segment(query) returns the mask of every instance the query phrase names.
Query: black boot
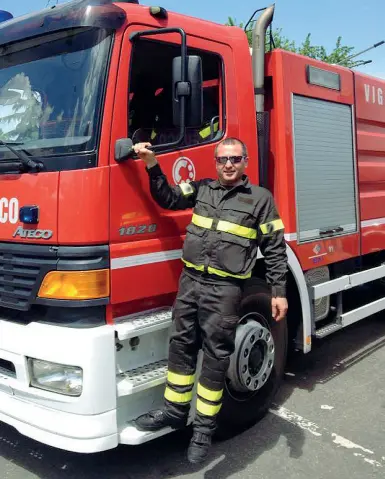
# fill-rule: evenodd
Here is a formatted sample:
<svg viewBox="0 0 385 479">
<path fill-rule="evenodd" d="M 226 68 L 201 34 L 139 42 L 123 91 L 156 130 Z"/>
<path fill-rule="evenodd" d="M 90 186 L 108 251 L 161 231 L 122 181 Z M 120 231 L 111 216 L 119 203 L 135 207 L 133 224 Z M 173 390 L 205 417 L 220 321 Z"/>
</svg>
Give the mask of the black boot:
<svg viewBox="0 0 385 479">
<path fill-rule="evenodd" d="M 157 409 L 149 412 L 139 417 L 134 421 L 137 429 L 144 431 L 156 431 L 166 427 L 170 427 L 174 429 L 185 427 L 187 423 L 187 417 L 180 418 L 176 418 L 169 415 L 167 413 L 164 409 Z"/>
<path fill-rule="evenodd" d="M 187 452 L 189 462 L 194 463 L 199 463 L 204 462 L 208 455 L 212 440 L 210 435 L 195 431 L 192 438 L 188 450 L 188 454 Z"/>
</svg>

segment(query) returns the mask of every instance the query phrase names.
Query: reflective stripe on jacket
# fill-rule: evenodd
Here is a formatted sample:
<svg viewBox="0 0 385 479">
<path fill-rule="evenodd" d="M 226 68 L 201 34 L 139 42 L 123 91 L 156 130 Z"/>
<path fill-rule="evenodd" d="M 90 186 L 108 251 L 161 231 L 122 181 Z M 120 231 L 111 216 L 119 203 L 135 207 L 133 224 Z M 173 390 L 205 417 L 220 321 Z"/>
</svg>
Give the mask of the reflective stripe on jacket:
<svg viewBox="0 0 385 479">
<path fill-rule="evenodd" d="M 273 197 L 269 191 L 250 183 L 247 176 L 243 177 L 241 184 L 231 188 L 226 188 L 217 180 L 205 179 L 175 186 L 169 184 L 158 164 L 147 170 L 150 178 L 150 190 L 153 198 L 163 208 L 173 210 L 194 209 L 191 223 L 187 226 L 182 259 L 187 267 L 224 278 L 246 279 L 250 277 L 257 259 L 258 246 L 264 256 L 267 282 L 271 285 L 273 296 L 285 297 L 286 293 L 286 281 L 287 265 L 286 246 L 284 238 L 284 225 L 278 214 Z"/>
</svg>

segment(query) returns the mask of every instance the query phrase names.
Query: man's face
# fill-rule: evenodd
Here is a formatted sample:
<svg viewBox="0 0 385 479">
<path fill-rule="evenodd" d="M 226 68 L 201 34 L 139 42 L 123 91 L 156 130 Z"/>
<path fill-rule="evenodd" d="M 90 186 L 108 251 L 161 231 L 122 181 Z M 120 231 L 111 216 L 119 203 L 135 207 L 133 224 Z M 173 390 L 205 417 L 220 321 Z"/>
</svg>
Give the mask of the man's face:
<svg viewBox="0 0 385 479">
<path fill-rule="evenodd" d="M 224 157 L 228 157 L 227 161 L 223 164 L 216 161 L 216 167 L 219 179 L 222 184 L 230 186 L 235 184 L 241 179 L 245 169 L 247 166 L 247 158 L 243 158 L 242 146 L 239 143 L 234 145 L 220 145 L 218 149 L 217 158 Z M 238 162 L 235 161 L 242 157 L 242 160 Z M 233 158 L 233 162 L 229 161 L 232 156 Z"/>
</svg>

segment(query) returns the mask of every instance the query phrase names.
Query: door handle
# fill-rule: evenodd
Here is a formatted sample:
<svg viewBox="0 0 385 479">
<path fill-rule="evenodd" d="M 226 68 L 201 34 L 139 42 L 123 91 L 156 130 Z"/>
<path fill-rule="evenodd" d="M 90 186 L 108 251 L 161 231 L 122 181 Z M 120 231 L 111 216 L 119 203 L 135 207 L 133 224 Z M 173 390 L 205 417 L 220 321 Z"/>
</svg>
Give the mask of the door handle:
<svg viewBox="0 0 385 479">
<path fill-rule="evenodd" d="M 344 230 L 344 228 L 340 226 L 338 226 L 334 228 L 324 229 L 320 230 L 320 235 L 323 236 L 327 235 L 331 235 L 343 232 Z"/>
</svg>

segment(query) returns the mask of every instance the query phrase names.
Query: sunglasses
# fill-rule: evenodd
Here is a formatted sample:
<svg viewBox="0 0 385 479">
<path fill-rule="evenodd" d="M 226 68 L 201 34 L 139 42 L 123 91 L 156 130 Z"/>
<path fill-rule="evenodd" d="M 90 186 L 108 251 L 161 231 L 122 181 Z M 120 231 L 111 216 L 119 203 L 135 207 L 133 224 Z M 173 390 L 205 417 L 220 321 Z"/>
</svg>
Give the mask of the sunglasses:
<svg viewBox="0 0 385 479">
<path fill-rule="evenodd" d="M 235 164 L 240 163 L 244 158 L 245 160 L 245 156 L 219 156 L 217 157 L 216 158 L 216 162 L 219 164 L 224 165 L 229 161 L 232 163 L 230 164 Z"/>
</svg>

